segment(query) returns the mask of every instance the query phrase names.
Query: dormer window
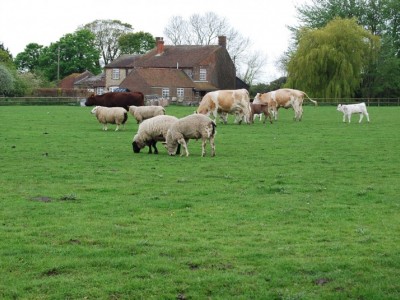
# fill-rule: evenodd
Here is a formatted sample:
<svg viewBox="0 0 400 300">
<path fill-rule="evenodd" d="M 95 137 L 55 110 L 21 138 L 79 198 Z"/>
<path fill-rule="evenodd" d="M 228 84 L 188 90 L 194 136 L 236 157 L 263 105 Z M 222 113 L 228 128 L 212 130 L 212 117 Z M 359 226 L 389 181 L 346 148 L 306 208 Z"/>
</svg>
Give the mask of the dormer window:
<svg viewBox="0 0 400 300">
<path fill-rule="evenodd" d="M 200 73 L 199 80 L 202 81 L 206 81 L 207 77 L 207 70 L 204 68 L 200 68 Z"/>
<path fill-rule="evenodd" d="M 120 69 L 113 69 L 112 72 L 112 79 L 115 80 L 119 80 L 120 78 Z"/>
</svg>

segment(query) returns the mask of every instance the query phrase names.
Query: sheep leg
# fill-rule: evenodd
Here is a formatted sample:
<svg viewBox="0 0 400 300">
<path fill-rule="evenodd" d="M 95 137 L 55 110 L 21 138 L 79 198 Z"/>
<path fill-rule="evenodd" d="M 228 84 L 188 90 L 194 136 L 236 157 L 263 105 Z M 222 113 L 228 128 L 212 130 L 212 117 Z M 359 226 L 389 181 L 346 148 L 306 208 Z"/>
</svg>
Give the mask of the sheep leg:
<svg viewBox="0 0 400 300">
<path fill-rule="evenodd" d="M 204 157 L 206 153 L 206 150 L 205 149 L 207 141 L 206 138 L 202 138 L 202 157 Z"/>
<path fill-rule="evenodd" d="M 117 124 L 116 127 L 115 131 L 118 131 L 119 129 L 119 124 Z"/>
<path fill-rule="evenodd" d="M 158 150 L 156 146 L 156 143 L 158 142 L 154 141 L 153 140 L 152 145 L 154 149 L 154 154 L 158 154 Z"/>
<path fill-rule="evenodd" d="M 212 157 L 215 156 L 215 144 L 214 135 L 213 135 L 209 138 L 211 149 L 211 155 Z"/>
<path fill-rule="evenodd" d="M 107 129 L 107 124 L 103 124 L 103 130 L 106 131 L 107 131 L 108 127 Z"/>
<path fill-rule="evenodd" d="M 179 140 L 178 138 L 178 143 L 182 145 L 184 149 L 184 151 L 179 155 L 182 156 L 184 152 L 186 152 L 186 156 L 189 156 L 188 147 L 187 149 L 187 144 L 184 138 L 180 138 Z"/>
</svg>

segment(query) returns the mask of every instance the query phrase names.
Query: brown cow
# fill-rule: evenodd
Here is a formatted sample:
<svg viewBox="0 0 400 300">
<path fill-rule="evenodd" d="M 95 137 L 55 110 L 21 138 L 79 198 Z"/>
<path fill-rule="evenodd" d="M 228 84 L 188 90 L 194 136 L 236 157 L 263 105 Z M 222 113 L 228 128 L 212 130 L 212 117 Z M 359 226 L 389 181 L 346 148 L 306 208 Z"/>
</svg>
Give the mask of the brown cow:
<svg viewBox="0 0 400 300">
<path fill-rule="evenodd" d="M 92 95 L 88 97 L 85 103 L 86 106 L 90 106 L 97 105 L 95 106 L 116 107 L 122 107 L 129 111 L 129 106 L 133 105 L 136 106 L 144 106 L 144 97 L 143 93 L 139 92 L 110 92 L 102 95 L 96 95 L 92 94 Z"/>
<path fill-rule="evenodd" d="M 264 120 L 263 122 L 264 124 L 268 116 L 271 124 L 272 124 L 272 118 L 268 108 L 268 105 L 250 103 L 251 113 L 250 118 L 250 122 L 253 123 L 254 123 L 254 115 L 257 114 L 264 114 Z"/>
<path fill-rule="evenodd" d="M 269 104 L 269 110 L 273 112 L 276 121 L 278 117 L 278 108 L 283 107 L 287 109 L 291 107 L 294 109 L 295 113 L 294 119 L 300 121 L 302 118 L 303 109 L 302 106 L 305 96 L 312 102 L 317 106 L 317 101 L 312 100 L 305 92 L 298 90 L 284 88 L 286 89 L 280 89 L 266 93 L 262 94 L 258 93 L 254 99 L 253 103 L 258 104 Z"/>
<path fill-rule="evenodd" d="M 235 122 L 241 123 L 243 119 L 246 123 L 250 123 L 250 100 L 248 91 L 245 89 L 240 89 L 236 90 L 219 90 L 207 93 L 202 99 L 196 113 L 208 115 L 213 114 L 214 120 L 216 123 L 218 113 L 226 125 L 228 114 L 234 114 L 236 118 Z"/>
</svg>

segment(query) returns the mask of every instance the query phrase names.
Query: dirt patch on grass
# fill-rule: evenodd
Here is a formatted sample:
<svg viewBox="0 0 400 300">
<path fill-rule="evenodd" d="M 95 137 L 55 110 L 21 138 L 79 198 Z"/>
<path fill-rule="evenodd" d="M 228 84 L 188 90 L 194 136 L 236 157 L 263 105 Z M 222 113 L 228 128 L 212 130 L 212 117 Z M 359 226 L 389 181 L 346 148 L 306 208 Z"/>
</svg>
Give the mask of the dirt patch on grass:
<svg viewBox="0 0 400 300">
<path fill-rule="evenodd" d="M 46 202 L 50 202 L 55 200 L 54 198 L 45 196 L 36 196 L 38 197 L 34 197 L 30 198 L 31 201 Z"/>
</svg>

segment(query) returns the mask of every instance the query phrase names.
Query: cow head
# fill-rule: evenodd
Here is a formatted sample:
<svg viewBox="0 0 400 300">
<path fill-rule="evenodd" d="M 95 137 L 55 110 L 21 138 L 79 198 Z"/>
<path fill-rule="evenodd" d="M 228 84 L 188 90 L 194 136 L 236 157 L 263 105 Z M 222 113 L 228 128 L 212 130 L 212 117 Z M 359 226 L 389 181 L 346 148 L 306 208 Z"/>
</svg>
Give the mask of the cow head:
<svg viewBox="0 0 400 300">
<path fill-rule="evenodd" d="M 86 99 L 85 106 L 93 106 L 95 103 L 95 95 L 93 94 L 91 95 Z"/>
<path fill-rule="evenodd" d="M 337 111 L 343 112 L 343 108 L 341 104 L 338 104 L 337 109 Z"/>
</svg>

